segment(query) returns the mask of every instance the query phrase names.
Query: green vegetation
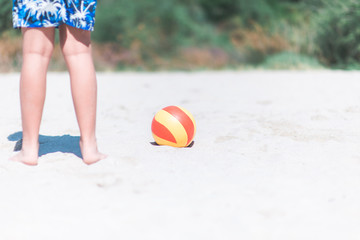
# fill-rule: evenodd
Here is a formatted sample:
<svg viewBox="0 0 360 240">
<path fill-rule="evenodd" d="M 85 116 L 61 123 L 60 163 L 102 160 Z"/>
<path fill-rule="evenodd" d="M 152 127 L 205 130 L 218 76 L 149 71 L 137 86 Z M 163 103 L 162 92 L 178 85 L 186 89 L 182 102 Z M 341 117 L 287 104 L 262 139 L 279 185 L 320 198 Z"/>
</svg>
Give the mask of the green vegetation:
<svg viewBox="0 0 360 240">
<path fill-rule="evenodd" d="M 316 43 L 318 47 L 318 55 L 323 62 L 332 67 L 341 68 L 359 68 L 358 64 L 360 63 L 360 28 L 358 27 L 360 22 L 360 1 L 354 0 L 340 0 L 338 1 L 332 1 L 332 4 L 326 3 L 326 7 L 320 11 L 319 17 L 316 18 L 316 28 L 318 32 L 316 39 Z"/>
<path fill-rule="evenodd" d="M 179 69 L 185 70 L 202 69 L 215 69 L 253 67 L 271 69 L 302 69 L 327 67 L 347 69 L 360 69 L 360 30 L 357 26 L 360 21 L 360 1 L 356 0 L 238 0 L 139 0 L 135 1 L 115 0 L 98 0 L 95 31 L 93 33 L 95 62 L 100 70 L 118 70 L 125 69 L 146 70 Z M 10 69 L 17 69 L 19 64 L 20 43 L 12 40 L 20 37 L 11 28 L 11 1 L 0 0 L 0 63 Z M 55 59 L 57 66 L 53 69 L 61 69 L 63 65 L 60 61 Z M 61 58 L 60 53 L 54 56 Z"/>
<path fill-rule="evenodd" d="M 275 54 L 268 57 L 266 59 L 261 65 L 262 68 L 269 69 L 274 69 L 278 70 L 287 69 L 295 69 L 299 70 L 316 69 L 320 69 L 324 68 L 319 62 L 317 59 L 309 56 L 291 52 L 280 52 L 282 53 Z"/>
<path fill-rule="evenodd" d="M 11 19 L 12 15 L 11 13 L 12 5 L 12 1 L 4 0 L 0 0 L 0 32 L 2 32 L 10 28 L 11 28 Z"/>
</svg>

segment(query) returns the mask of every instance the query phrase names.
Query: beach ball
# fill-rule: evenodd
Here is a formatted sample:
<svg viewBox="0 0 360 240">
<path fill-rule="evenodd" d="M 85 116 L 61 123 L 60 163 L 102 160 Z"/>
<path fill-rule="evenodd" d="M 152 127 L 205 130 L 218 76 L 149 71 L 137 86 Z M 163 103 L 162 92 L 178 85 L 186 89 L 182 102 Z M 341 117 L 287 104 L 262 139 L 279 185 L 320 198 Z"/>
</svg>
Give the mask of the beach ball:
<svg viewBox="0 0 360 240">
<path fill-rule="evenodd" d="M 196 129 L 195 121 L 191 113 L 185 109 L 181 107 L 177 106 L 167 106 L 156 113 L 153 119 L 151 127 L 153 137 L 156 143 L 160 145 L 166 145 L 174 147 L 185 147 L 189 146 L 192 142 L 195 135 Z"/>
</svg>

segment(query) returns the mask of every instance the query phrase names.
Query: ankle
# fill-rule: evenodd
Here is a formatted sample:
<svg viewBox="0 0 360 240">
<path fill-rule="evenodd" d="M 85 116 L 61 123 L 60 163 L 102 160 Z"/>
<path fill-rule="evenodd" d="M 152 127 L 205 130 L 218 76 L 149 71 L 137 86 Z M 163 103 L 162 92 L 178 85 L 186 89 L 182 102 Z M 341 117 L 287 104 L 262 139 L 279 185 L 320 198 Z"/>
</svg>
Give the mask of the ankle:
<svg viewBox="0 0 360 240">
<path fill-rule="evenodd" d="M 87 145 L 91 145 L 96 144 L 97 140 L 96 142 L 96 137 L 80 137 L 80 144 Z"/>
<path fill-rule="evenodd" d="M 28 150 L 33 149 L 31 150 L 35 149 L 38 149 L 39 147 L 39 143 L 40 142 L 31 140 L 23 139 L 22 140 L 22 149 L 25 150 L 30 149 Z"/>
</svg>

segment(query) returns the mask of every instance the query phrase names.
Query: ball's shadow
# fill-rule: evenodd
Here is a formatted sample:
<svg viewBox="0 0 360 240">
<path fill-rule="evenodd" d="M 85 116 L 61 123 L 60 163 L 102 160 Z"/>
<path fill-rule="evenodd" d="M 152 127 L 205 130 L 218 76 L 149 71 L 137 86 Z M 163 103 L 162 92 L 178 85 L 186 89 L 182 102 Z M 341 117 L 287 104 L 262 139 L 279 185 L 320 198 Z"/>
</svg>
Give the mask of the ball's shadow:
<svg viewBox="0 0 360 240">
<path fill-rule="evenodd" d="M 79 145 L 80 137 L 78 136 L 65 135 L 61 136 L 51 136 L 39 135 L 39 142 L 40 145 L 39 150 L 39 157 L 51 153 L 59 152 L 66 153 L 71 153 L 75 155 L 80 158 L 82 158 L 80 147 Z M 11 141 L 16 142 L 15 144 L 14 151 L 20 151 L 22 148 L 22 132 L 17 132 L 8 136 L 8 140 Z"/>
<path fill-rule="evenodd" d="M 193 141 L 186 147 L 184 148 L 192 148 L 195 143 L 195 141 Z M 160 145 L 155 142 L 150 142 L 151 145 L 156 146 L 162 146 L 164 145 Z"/>
</svg>

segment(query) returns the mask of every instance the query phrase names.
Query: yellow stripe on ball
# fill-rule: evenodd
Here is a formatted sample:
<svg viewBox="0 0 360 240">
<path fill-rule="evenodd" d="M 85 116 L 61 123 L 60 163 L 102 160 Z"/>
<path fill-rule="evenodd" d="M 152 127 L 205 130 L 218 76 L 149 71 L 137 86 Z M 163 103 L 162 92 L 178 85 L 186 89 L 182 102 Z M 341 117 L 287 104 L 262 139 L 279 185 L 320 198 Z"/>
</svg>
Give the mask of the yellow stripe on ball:
<svg viewBox="0 0 360 240">
<path fill-rule="evenodd" d="M 171 142 L 159 137 L 153 133 L 152 135 L 155 141 L 158 145 L 165 145 L 175 147 L 179 147 L 177 143 Z"/>
<path fill-rule="evenodd" d="M 176 143 L 172 143 L 163 139 L 161 141 L 158 139 L 160 141 L 159 142 L 154 138 L 157 143 L 161 145 L 167 145 L 177 147 L 183 147 L 187 145 L 188 137 L 185 129 L 179 121 L 173 116 L 169 113 L 163 110 L 160 110 L 155 116 L 155 120 L 166 127 L 172 134 L 176 140 Z M 159 137 L 155 135 L 157 137 L 155 138 L 161 138 Z M 162 143 L 167 143 L 165 144 Z"/>
</svg>

